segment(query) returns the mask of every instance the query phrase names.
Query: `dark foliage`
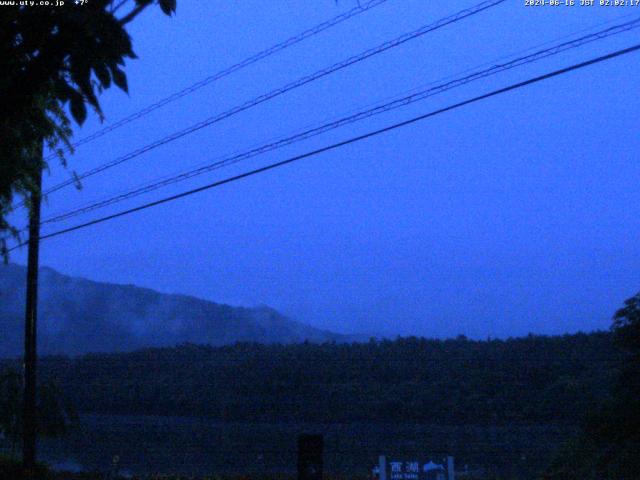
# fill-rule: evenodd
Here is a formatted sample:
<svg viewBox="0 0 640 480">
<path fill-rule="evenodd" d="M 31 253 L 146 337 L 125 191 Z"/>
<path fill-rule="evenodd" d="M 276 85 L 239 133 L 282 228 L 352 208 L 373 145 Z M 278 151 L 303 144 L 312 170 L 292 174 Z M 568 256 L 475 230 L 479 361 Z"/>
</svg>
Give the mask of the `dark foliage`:
<svg viewBox="0 0 640 480">
<path fill-rule="evenodd" d="M 97 413 L 210 416 L 219 419 L 245 421 L 311 421 L 334 422 L 363 421 L 413 421 L 449 424 L 579 423 L 585 413 L 602 400 L 611 382 L 611 370 L 618 358 L 611 345 L 611 335 L 604 333 L 551 337 L 533 336 L 509 340 L 473 341 L 461 339 L 443 341 L 412 338 L 356 344 L 322 344 L 274 345 L 240 344 L 218 348 L 188 344 L 176 348 L 148 349 L 126 354 L 88 355 L 76 358 L 50 357 L 43 359 L 40 369 L 44 378 L 54 379 L 63 391 L 71 393 L 78 411 Z"/>
<path fill-rule="evenodd" d="M 625 306 L 616 312 L 612 328 L 615 344 L 623 353 L 616 365 L 616 375 L 610 397 L 597 408 L 594 408 L 584 424 L 581 434 L 565 447 L 549 471 L 547 478 L 567 479 L 630 480 L 640 478 L 640 293 L 625 301 Z"/>
<path fill-rule="evenodd" d="M 38 388 L 38 409 L 37 428 L 40 435 L 47 437 L 54 437 L 63 435 L 78 422 L 78 417 L 72 405 L 55 384 L 50 381 L 45 381 Z M 0 433 L 7 439 L 10 446 L 9 452 L 12 458 L 17 451 L 17 447 L 22 436 L 22 398 L 23 391 L 22 376 L 14 370 L 10 369 L 0 376 Z"/>
<path fill-rule="evenodd" d="M 97 95 L 114 84 L 127 92 L 126 76 L 123 69 L 127 58 L 135 58 L 130 38 L 125 27 L 149 5 L 157 2 L 164 13 L 172 14 L 176 7 L 176 0 L 91 0 L 80 7 L 70 0 L 60 6 L 6 6 L 0 9 L 0 126 L 0 233 L 5 229 L 17 235 L 6 220 L 15 193 L 24 195 L 37 190 L 37 172 L 48 165 L 40 159 L 43 142 L 58 153 L 64 164 L 64 152 L 60 147 L 70 148 L 71 124 L 67 114 L 67 108 L 78 125 L 86 119 L 88 104 L 103 118 Z M 3 250 L 6 256 L 5 240 L 0 240 Z M 128 7 L 127 14 L 119 14 Z"/>
</svg>

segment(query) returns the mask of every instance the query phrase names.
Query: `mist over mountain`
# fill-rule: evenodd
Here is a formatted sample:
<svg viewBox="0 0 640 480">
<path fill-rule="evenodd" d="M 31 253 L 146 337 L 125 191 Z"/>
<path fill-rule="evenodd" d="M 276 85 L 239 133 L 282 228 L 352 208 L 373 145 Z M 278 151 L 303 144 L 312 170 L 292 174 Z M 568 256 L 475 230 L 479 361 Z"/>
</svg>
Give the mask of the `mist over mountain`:
<svg viewBox="0 0 640 480">
<path fill-rule="evenodd" d="M 40 270 L 39 287 L 38 349 L 41 354 L 64 354 L 73 355 L 91 352 L 123 352 L 145 347 L 158 347 L 190 342 L 218 346 L 237 342 L 284 343 L 337 341 L 348 340 L 346 336 L 318 329 L 290 319 L 268 307 L 246 308 L 220 304 L 184 295 L 163 294 L 153 290 L 134 286 L 103 283 L 63 275 L 45 266 Z M 11 357 L 21 355 L 23 350 L 23 339 L 26 267 L 10 264 L 0 266 L 0 357 Z"/>
</svg>

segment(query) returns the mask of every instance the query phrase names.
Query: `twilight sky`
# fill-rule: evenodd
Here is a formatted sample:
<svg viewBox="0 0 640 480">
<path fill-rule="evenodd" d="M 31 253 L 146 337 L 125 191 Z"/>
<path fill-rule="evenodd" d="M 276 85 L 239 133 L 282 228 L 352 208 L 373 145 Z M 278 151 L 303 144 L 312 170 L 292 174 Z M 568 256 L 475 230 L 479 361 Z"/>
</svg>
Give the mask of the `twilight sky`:
<svg viewBox="0 0 640 480">
<path fill-rule="evenodd" d="M 613 311 L 640 288 L 640 188 L 640 136 L 638 131 L 640 52 L 447 113 L 414 125 L 251 178 L 43 242 L 40 262 L 67 274 L 116 283 L 127 283 L 239 305 L 267 304 L 299 320 L 336 331 L 445 337 L 461 333 L 479 338 L 608 328 Z M 474 67 L 610 21 L 611 25 L 640 16 L 640 7 L 524 7 L 524 0 L 511 1 L 355 65 L 86 180 L 82 192 L 71 188 L 52 194 L 42 214 L 46 217 L 300 130 Z M 150 10 L 130 29 L 139 59 L 128 64 L 130 96 L 112 89 L 101 98 L 107 121 L 115 121 L 271 45 L 355 6 L 354 0 L 205 1 L 179 0 L 177 16 L 170 19 Z M 478 1 L 388 0 L 385 4 L 209 86 L 77 150 L 69 165 L 79 173 L 282 85 L 469 6 Z M 416 104 L 45 229 L 44 233 L 204 184 L 429 111 L 564 66 L 638 43 L 639 29 L 450 91 Z M 70 173 L 55 163 L 45 184 L 54 185 Z M 79 139 L 101 128 L 94 115 L 76 134 Z M 11 259 L 26 264 L 25 250 Z"/>
</svg>

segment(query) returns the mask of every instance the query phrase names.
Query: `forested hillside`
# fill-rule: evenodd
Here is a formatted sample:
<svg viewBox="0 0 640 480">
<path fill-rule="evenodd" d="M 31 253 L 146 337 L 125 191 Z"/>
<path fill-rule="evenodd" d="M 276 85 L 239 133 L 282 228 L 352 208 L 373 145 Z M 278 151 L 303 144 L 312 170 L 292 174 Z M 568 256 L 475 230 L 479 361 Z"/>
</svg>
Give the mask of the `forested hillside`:
<svg viewBox="0 0 640 480">
<path fill-rule="evenodd" d="M 613 377 L 612 369 L 618 357 L 607 332 L 553 337 L 533 336 L 507 340 L 473 341 L 462 338 L 442 341 L 413 338 L 355 344 L 315 344 L 277 345 L 237 344 L 232 346 L 214 347 L 187 344 L 173 348 L 149 349 L 123 354 L 93 354 L 75 358 L 48 357 L 41 360 L 41 379 L 53 379 L 82 412 L 126 414 L 201 415 L 227 420 L 274 421 L 414 421 L 450 424 L 578 423 L 594 402 L 604 398 Z"/>
<path fill-rule="evenodd" d="M 39 351 L 44 354 L 61 354 L 74 355 L 91 352 L 125 352 L 147 347 L 161 347 L 189 341 L 217 345 L 231 344 L 238 341 L 270 343 L 283 343 L 309 341 L 344 341 L 347 337 L 318 329 L 293 320 L 268 307 L 246 308 L 220 304 L 189 296 L 165 294 L 152 290 L 135 286 L 104 283 L 63 275 L 49 268 L 41 268 L 40 274 L 38 344 Z M 18 264 L 0 265 L 0 358 L 22 355 L 23 341 L 26 269 Z"/>
</svg>

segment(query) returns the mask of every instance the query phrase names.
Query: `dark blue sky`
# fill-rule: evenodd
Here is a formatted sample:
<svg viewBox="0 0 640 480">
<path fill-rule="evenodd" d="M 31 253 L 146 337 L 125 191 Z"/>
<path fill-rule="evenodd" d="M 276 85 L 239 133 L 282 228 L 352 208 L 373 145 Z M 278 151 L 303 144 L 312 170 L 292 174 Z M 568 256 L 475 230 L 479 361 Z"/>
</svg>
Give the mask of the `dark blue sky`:
<svg viewBox="0 0 640 480">
<path fill-rule="evenodd" d="M 252 178 L 107 223 L 43 242 L 41 262 L 62 272 L 103 281 L 134 284 L 235 304 L 268 304 L 301 321 L 342 332 L 487 337 L 608 328 L 613 311 L 640 287 L 640 254 L 638 129 L 640 57 L 637 53 L 451 112 L 412 126 Z M 514 0 L 366 61 L 85 181 L 82 192 L 71 189 L 51 195 L 44 216 L 122 191 L 340 115 L 495 59 L 622 16 L 640 16 L 640 8 L 524 7 L 524 0 Z M 118 119 L 289 36 L 353 7 L 354 1 L 179 1 L 177 17 L 170 19 L 151 11 L 131 28 L 138 59 L 128 65 L 130 96 L 112 90 L 101 98 L 108 121 Z M 389 0 L 386 4 L 197 92 L 77 151 L 69 162 L 80 172 L 396 36 L 478 2 L 469 1 Z M 411 106 L 84 217 L 78 221 L 190 188 L 446 105 L 543 72 L 639 42 L 640 29 L 461 88 Z M 68 173 L 54 164 L 48 186 L 65 179 Z M 80 138 L 100 128 L 94 117 L 77 133 Z M 12 258 L 24 264 L 24 251 Z"/>
</svg>

